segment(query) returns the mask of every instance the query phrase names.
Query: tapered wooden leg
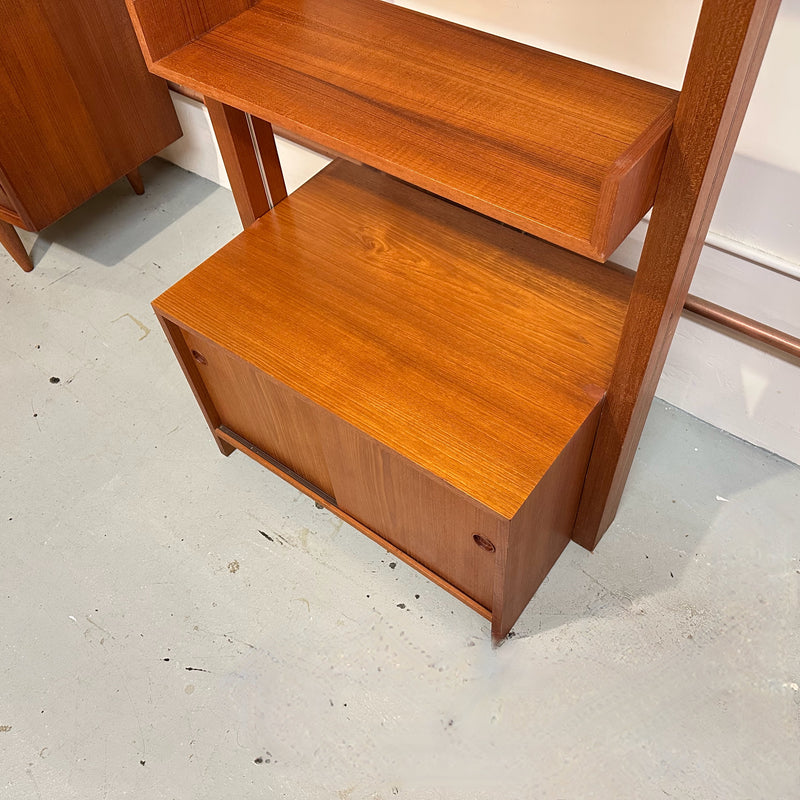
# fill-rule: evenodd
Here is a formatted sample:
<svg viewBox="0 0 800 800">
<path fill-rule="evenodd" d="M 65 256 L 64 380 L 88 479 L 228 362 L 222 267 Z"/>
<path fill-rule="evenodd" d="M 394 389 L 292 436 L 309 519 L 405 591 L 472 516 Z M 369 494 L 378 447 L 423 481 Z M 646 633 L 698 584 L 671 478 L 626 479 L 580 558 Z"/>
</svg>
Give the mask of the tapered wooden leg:
<svg viewBox="0 0 800 800">
<path fill-rule="evenodd" d="M 29 272 L 33 270 L 33 264 L 15 228 L 10 224 L 0 219 L 0 242 L 7 251 L 16 262 L 24 271 Z"/>
<path fill-rule="evenodd" d="M 207 97 L 205 101 L 231 186 L 235 201 L 244 227 L 249 226 L 287 196 L 271 124 Z"/>
<path fill-rule="evenodd" d="M 137 195 L 143 195 L 145 190 L 142 177 L 138 168 L 137 168 L 126 174 L 126 177 L 132 188 Z"/>
</svg>

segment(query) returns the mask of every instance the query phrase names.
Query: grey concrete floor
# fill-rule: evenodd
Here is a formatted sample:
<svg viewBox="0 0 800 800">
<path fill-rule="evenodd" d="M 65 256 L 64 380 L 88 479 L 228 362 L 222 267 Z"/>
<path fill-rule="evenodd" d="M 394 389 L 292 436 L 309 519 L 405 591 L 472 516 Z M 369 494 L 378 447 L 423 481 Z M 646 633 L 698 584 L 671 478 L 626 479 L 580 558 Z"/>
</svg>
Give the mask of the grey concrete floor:
<svg viewBox="0 0 800 800">
<path fill-rule="evenodd" d="M 243 455 L 220 456 L 149 307 L 149 301 L 237 232 L 237 220 L 230 193 L 157 160 L 144 168 L 147 196 L 137 199 L 122 182 L 37 237 L 27 236 L 37 267 L 29 276 L 0 254 L 2 337 L 0 344 L 0 797 L 10 800 L 121 798 L 331 798 L 338 800 L 369 798 L 800 798 L 800 469 L 656 401 L 617 521 L 593 555 L 571 544 L 529 606 L 505 646 L 490 648 L 488 623 Z"/>
</svg>

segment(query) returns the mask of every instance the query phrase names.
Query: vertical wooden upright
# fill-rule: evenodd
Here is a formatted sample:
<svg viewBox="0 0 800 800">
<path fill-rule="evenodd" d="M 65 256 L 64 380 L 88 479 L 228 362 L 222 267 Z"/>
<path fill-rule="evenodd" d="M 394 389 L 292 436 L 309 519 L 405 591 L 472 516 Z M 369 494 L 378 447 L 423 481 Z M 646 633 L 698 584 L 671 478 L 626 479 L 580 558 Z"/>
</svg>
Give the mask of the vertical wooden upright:
<svg viewBox="0 0 800 800">
<path fill-rule="evenodd" d="M 287 195 L 271 125 L 242 111 L 207 97 L 205 101 L 220 150 L 240 217 L 245 228 L 271 209 Z"/>
<path fill-rule="evenodd" d="M 286 197 L 286 190 L 272 129 L 270 123 L 207 95 L 204 99 L 242 223 L 246 228 Z M 188 2 L 165 2 L 161 0 L 125 0 L 144 56 L 151 69 L 157 61 L 201 37 L 205 33 L 251 7 L 256 0 L 192 0 Z"/>
<path fill-rule="evenodd" d="M 592 550 L 614 518 L 666 357 L 680 316 L 780 4 L 780 0 L 704 0 L 649 227 L 637 273 L 616 362 L 607 393 L 589 466 L 573 537 L 581 545 Z"/>
</svg>

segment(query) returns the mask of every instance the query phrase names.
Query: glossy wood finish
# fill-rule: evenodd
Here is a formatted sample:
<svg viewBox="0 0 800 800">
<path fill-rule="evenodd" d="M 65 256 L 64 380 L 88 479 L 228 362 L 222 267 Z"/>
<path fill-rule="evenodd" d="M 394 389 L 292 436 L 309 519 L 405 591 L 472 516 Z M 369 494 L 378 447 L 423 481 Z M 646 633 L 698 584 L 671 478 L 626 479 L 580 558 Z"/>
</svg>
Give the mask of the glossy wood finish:
<svg viewBox="0 0 800 800">
<path fill-rule="evenodd" d="M 274 136 L 282 138 L 300 145 L 323 155 L 330 159 L 343 158 L 342 155 L 307 138 L 298 134 L 279 127 L 273 127 Z M 197 102 L 205 104 L 205 99 L 201 93 L 184 86 L 173 81 L 168 81 L 167 84 L 171 91 L 181 95 Z"/>
<path fill-rule="evenodd" d="M 242 12 L 159 59 L 151 67 L 157 74 L 438 194 L 593 259 L 604 261 L 651 205 L 674 112 L 676 93 L 667 89 L 374 0 L 262 0 Z"/>
<path fill-rule="evenodd" d="M 240 217 L 245 228 L 286 197 L 286 190 L 273 133 L 270 124 L 260 119 L 250 117 L 241 111 L 206 97 L 206 104 Z"/>
<path fill-rule="evenodd" d="M 468 596 L 481 607 L 491 610 L 495 565 L 494 556 L 474 543 L 476 531 L 494 543 L 507 534 L 508 522 L 341 419 L 193 330 L 182 330 L 182 334 L 220 423 L 214 433 L 221 433 L 240 448 L 293 478 L 304 490 L 350 516 L 419 563 L 434 571 L 444 583 Z"/>
<path fill-rule="evenodd" d="M 706 0 L 702 9 L 661 180 L 638 271 L 606 403 L 602 413 L 574 535 L 576 541 L 592 549 L 614 517 L 656 387 L 688 291 L 780 3 L 776 0 Z"/>
<path fill-rule="evenodd" d="M 601 399 L 611 370 L 631 278 L 627 274 L 548 245 L 366 169 L 338 161 L 159 298 L 155 306 L 163 314 L 203 334 L 501 514 L 513 517 L 532 488 Z"/>
<path fill-rule="evenodd" d="M 42 0 L 22 3 L 0 0 L 0 184 L 8 204 L 23 227 L 35 231 L 47 226 L 141 164 L 182 134 L 164 82 L 147 73 L 123 0 Z"/>
<path fill-rule="evenodd" d="M 632 280 L 627 272 L 595 264 L 417 190 L 363 166 L 335 162 L 154 302 L 216 437 L 244 451 L 338 511 L 436 576 L 438 584 L 492 615 L 494 638 L 503 638 L 569 539 L 596 424 Z"/>
<path fill-rule="evenodd" d="M 209 30 L 250 7 L 255 0 L 126 0 L 131 17 L 144 55 L 149 65 L 173 51 L 196 39 Z"/>
<path fill-rule="evenodd" d="M 29 273 L 33 268 L 33 264 L 14 226 L 0 218 L 0 243 L 23 270 Z"/>
</svg>

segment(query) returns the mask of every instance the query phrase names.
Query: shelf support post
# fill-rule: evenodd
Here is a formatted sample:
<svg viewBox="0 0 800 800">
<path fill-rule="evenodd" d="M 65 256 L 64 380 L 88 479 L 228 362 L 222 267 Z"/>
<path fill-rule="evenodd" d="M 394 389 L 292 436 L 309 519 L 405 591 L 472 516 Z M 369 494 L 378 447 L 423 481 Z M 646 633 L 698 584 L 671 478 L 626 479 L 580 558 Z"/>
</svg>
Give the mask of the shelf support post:
<svg viewBox="0 0 800 800">
<path fill-rule="evenodd" d="M 650 223 L 635 281 L 615 364 L 600 419 L 572 538 L 587 549 L 593 549 L 615 516 L 638 443 L 695 270 L 781 0 L 704 0 L 687 69 Z"/>
<path fill-rule="evenodd" d="M 207 97 L 205 101 L 242 222 L 245 229 L 287 196 L 285 185 L 271 125 L 265 121 L 251 116 L 240 110 Z"/>
</svg>

